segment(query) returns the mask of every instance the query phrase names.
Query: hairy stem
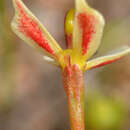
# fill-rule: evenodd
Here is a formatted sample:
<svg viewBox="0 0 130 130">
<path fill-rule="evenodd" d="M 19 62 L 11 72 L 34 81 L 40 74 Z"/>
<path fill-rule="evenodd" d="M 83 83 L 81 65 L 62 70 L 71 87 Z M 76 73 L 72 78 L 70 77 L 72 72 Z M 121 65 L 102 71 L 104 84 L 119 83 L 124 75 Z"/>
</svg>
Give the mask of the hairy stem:
<svg viewBox="0 0 130 130">
<path fill-rule="evenodd" d="M 77 65 L 73 65 L 71 66 L 66 66 L 62 73 L 63 77 L 63 81 L 64 87 L 67 97 L 69 112 L 71 126 L 71 130 L 85 130 L 84 117 L 84 95 L 83 78 L 83 73 L 79 66 Z"/>
</svg>

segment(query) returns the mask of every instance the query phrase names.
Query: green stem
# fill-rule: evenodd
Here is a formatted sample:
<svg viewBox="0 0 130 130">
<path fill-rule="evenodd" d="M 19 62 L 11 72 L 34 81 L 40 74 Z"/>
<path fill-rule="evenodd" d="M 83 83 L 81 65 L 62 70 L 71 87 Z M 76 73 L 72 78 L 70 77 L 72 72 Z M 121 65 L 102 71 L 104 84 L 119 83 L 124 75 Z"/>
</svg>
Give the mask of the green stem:
<svg viewBox="0 0 130 130">
<path fill-rule="evenodd" d="M 71 130 L 85 130 L 84 117 L 84 95 L 83 78 L 83 73 L 79 66 L 77 65 L 71 65 L 73 66 L 68 66 L 64 69 L 62 74 L 63 78 L 63 82 L 65 90 L 67 97 L 69 113 L 71 126 Z"/>
</svg>

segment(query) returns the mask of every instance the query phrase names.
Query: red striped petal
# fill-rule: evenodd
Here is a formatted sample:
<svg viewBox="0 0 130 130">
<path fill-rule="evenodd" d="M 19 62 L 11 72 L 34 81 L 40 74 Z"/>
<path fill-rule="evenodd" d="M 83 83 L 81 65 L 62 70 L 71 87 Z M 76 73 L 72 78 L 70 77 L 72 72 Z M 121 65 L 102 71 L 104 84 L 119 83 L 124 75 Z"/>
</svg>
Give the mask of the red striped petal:
<svg viewBox="0 0 130 130">
<path fill-rule="evenodd" d="M 87 62 L 86 66 L 86 70 L 87 70 L 99 67 L 112 63 L 116 61 L 129 54 L 130 52 L 130 48 L 129 47 L 125 47 L 125 48 L 122 49 L 124 50 L 121 50 L 118 52 L 114 54 L 112 54 L 105 56 L 94 59 Z"/>
<path fill-rule="evenodd" d="M 43 35 L 43 34 L 40 28 L 36 22 L 37 21 L 35 21 L 31 18 L 27 16 L 26 12 L 24 12 L 24 10 L 18 1 L 16 3 L 18 9 L 19 17 L 17 20 L 18 20 L 18 28 L 20 32 L 28 37 L 34 41 L 41 47 L 51 54 L 54 55 L 54 51 L 53 51 L 48 43 L 48 42 Z"/>
<path fill-rule="evenodd" d="M 92 15 L 90 15 L 86 13 L 79 13 L 77 17 L 79 25 L 82 31 L 82 53 L 83 55 L 86 54 L 87 51 L 90 43 L 93 37 L 93 34 L 96 33 L 96 27 L 95 29 L 96 21 L 96 20 L 94 16 Z"/>
<path fill-rule="evenodd" d="M 28 43 L 34 47 L 39 49 L 45 52 L 49 55 L 56 58 L 58 53 L 62 50 L 57 43 L 51 36 L 44 27 L 39 21 L 29 10 L 23 3 L 21 0 L 13 0 L 13 2 L 15 9 L 15 16 L 12 22 L 12 28 L 15 33 L 22 39 L 26 42 Z"/>
<path fill-rule="evenodd" d="M 105 24 L 104 19 L 100 13 L 92 8 L 88 6 L 86 0 L 75 0 L 76 6 L 76 13 L 74 23 L 73 40 L 73 47 L 77 52 L 78 53 L 82 54 L 87 60 L 96 52 L 100 44 L 100 43 L 102 36 L 104 25 Z"/>
</svg>

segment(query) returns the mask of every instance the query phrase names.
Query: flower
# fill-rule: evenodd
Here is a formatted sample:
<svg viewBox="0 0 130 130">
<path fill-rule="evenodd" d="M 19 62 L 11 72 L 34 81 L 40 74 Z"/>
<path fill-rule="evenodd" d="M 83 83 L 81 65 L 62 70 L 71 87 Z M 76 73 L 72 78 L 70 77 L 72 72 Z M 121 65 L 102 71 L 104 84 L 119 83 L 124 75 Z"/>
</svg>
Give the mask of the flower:
<svg viewBox="0 0 130 130">
<path fill-rule="evenodd" d="M 23 3 L 21 0 L 12 0 L 15 8 L 15 15 L 11 24 L 13 31 L 22 39 L 33 47 L 36 48 L 43 53 L 45 60 L 53 64 L 58 66 L 62 69 L 62 73 L 63 83 L 67 97 L 69 112 L 71 124 L 71 130 L 85 130 L 84 117 L 84 96 L 83 73 L 88 70 L 102 66 L 113 62 L 118 60 L 122 57 L 130 53 L 130 48 L 126 47 L 120 50 L 116 53 L 90 60 L 89 60 L 96 52 L 100 44 L 102 36 L 105 23 L 103 16 L 97 11 L 90 7 L 89 7 L 88 3 L 84 0 L 75 0 L 75 9 L 71 9 L 67 14 L 65 20 L 65 27 L 66 45 L 67 49 L 63 50 L 54 39 L 46 29 L 39 21 L 30 11 Z"/>
<path fill-rule="evenodd" d="M 44 55 L 44 59 L 54 64 L 59 66 L 63 69 L 68 64 L 72 64 L 70 65 L 76 64 L 80 67 L 82 71 L 88 70 L 90 69 L 99 67 L 113 62 L 118 60 L 122 57 L 130 53 L 130 48 L 126 47 L 120 50 L 119 52 L 105 56 L 90 60 L 89 59 L 94 55 L 98 48 L 99 47 L 102 36 L 105 23 L 103 16 L 97 11 L 91 8 L 85 0 L 75 0 L 75 9 L 70 10 L 67 14 L 66 16 L 65 25 L 65 29 L 66 41 L 67 49 L 63 50 L 49 33 L 46 29 L 39 21 L 30 11 L 23 3 L 21 0 L 13 0 L 13 2 L 15 9 L 15 16 L 11 24 L 11 26 L 14 32 L 22 39 L 29 44 L 35 48 L 39 49 Z"/>
</svg>

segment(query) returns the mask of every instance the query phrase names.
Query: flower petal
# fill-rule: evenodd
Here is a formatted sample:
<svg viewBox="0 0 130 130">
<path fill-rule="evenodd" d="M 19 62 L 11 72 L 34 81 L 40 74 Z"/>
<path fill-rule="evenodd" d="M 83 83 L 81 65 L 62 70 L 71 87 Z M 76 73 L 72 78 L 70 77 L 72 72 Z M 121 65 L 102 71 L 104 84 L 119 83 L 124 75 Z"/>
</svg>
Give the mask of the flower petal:
<svg viewBox="0 0 130 130">
<path fill-rule="evenodd" d="M 73 48 L 77 50 L 75 51 L 80 51 L 78 52 L 83 54 L 81 55 L 85 55 L 87 59 L 89 58 L 95 53 L 99 46 L 103 31 L 104 25 L 105 24 L 104 19 L 101 14 L 97 11 L 89 7 L 85 0 L 76 0 L 76 12 L 74 24 L 73 39 Z"/>
<path fill-rule="evenodd" d="M 15 16 L 11 24 L 11 26 L 14 32 L 22 39 L 26 42 L 34 47 L 39 49 L 43 52 L 44 50 L 44 53 L 48 54 L 48 55 L 56 58 L 58 53 L 62 50 L 61 49 L 57 43 L 51 36 L 44 27 L 45 26 L 42 26 L 38 19 L 31 13 L 29 9 L 25 6 L 21 0 L 13 0 L 13 2 L 15 9 Z"/>
<path fill-rule="evenodd" d="M 86 63 L 86 70 L 87 70 L 99 67 L 103 66 L 107 64 L 109 64 L 116 61 L 130 53 L 130 48 L 127 47 L 126 49 L 126 47 L 124 48 L 118 52 L 114 54 L 112 54 L 105 56 L 101 57 L 91 60 Z"/>
</svg>

